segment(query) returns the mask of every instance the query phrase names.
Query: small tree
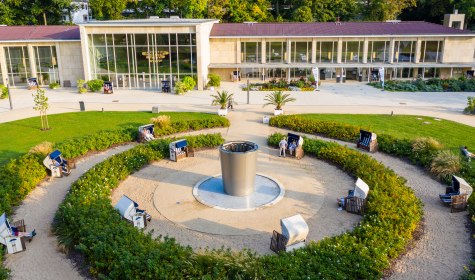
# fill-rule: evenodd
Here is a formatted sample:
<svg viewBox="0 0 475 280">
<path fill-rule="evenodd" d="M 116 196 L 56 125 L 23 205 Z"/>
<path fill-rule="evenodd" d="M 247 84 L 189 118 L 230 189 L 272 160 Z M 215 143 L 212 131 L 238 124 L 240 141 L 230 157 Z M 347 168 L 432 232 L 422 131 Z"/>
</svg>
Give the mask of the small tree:
<svg viewBox="0 0 475 280">
<path fill-rule="evenodd" d="M 284 95 L 282 91 L 275 91 L 275 92 L 267 94 L 264 100 L 264 101 L 268 102 L 263 105 L 263 107 L 269 105 L 273 105 L 275 106 L 275 110 L 281 110 L 283 106 L 287 103 L 296 101 L 296 99 L 292 97 L 290 97 L 290 94 L 285 94 Z"/>
<path fill-rule="evenodd" d="M 230 94 L 226 91 L 224 91 L 220 92 L 218 90 L 216 95 L 210 95 L 214 98 L 211 105 L 220 105 L 220 109 L 226 109 L 227 104 L 231 102 L 232 104 L 233 102 L 233 94 Z"/>
<path fill-rule="evenodd" d="M 41 123 L 42 125 L 42 130 L 47 130 L 49 129 L 49 125 L 46 112 L 49 107 L 48 101 L 48 97 L 46 97 L 44 89 L 38 88 L 36 94 L 32 94 L 34 98 L 34 102 L 35 104 L 34 108 L 35 110 L 40 112 Z"/>
</svg>

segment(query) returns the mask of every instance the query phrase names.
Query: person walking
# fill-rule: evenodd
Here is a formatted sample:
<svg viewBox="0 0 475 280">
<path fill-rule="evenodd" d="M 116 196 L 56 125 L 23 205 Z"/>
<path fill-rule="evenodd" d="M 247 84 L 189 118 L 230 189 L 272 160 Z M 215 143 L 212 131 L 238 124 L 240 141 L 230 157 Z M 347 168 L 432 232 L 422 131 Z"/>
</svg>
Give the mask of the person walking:
<svg viewBox="0 0 475 280">
<path fill-rule="evenodd" d="M 285 136 L 279 143 L 279 149 L 280 147 L 279 156 L 283 156 L 285 159 L 285 151 L 287 147 L 288 144 L 285 138 Z"/>
</svg>

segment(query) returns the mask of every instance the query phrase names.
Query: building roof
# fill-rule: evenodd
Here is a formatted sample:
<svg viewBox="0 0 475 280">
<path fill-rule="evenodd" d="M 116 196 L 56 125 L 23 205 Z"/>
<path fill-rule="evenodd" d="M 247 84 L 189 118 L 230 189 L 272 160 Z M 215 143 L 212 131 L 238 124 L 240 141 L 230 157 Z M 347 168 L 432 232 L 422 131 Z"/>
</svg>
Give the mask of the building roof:
<svg viewBox="0 0 475 280">
<path fill-rule="evenodd" d="M 296 23 L 292 22 L 284 23 L 230 23 L 214 24 L 210 36 L 215 37 L 309 37 L 364 36 L 383 36 L 387 35 L 396 36 L 427 35 L 462 36 L 475 36 L 475 32 L 455 29 L 432 23 L 411 21 L 405 22 L 398 22 L 342 22 L 338 23 L 334 22 Z"/>
<path fill-rule="evenodd" d="M 75 40 L 80 40 L 79 30 L 78 26 L 52 25 L 43 26 L 43 25 L 41 26 L 0 26 L 0 41 L 52 41 Z"/>
<path fill-rule="evenodd" d="M 198 25 L 204 23 L 218 23 L 219 21 L 215 19 L 197 19 L 173 18 L 163 18 L 154 17 L 146 19 L 133 19 L 117 20 L 95 21 L 95 20 L 78 24 L 84 26 L 183 26 Z"/>
</svg>

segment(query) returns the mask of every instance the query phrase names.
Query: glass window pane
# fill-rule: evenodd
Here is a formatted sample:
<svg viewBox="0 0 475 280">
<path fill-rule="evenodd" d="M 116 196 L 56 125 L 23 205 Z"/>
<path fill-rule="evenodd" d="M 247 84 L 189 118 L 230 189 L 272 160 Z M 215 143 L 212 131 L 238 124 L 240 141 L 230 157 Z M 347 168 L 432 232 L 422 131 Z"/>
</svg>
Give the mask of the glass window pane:
<svg viewBox="0 0 475 280">
<path fill-rule="evenodd" d="M 93 34 L 92 37 L 93 41 L 95 46 L 104 46 L 105 44 L 105 35 L 103 34 Z"/>
<path fill-rule="evenodd" d="M 336 51 L 333 49 L 335 48 L 334 45 L 336 45 L 336 42 L 321 42 L 321 58 L 320 56 L 321 62 L 337 62 L 335 61 L 337 60 L 333 61 L 333 57 L 337 56 L 335 55 Z M 318 56 L 320 54 L 317 54 L 317 58 Z"/>
<path fill-rule="evenodd" d="M 368 51 L 367 57 L 369 62 L 388 62 L 389 60 L 389 42 L 385 41 L 375 41 L 373 42 L 369 42 Z"/>
<path fill-rule="evenodd" d="M 196 34 L 191 34 L 192 45 L 196 45 Z"/>
<path fill-rule="evenodd" d="M 181 45 L 189 45 L 191 44 L 190 35 L 189 33 L 185 34 L 177 34 L 178 36 L 178 44 Z"/>
<path fill-rule="evenodd" d="M 343 46 L 342 55 L 342 62 L 351 63 L 358 62 L 360 61 L 362 56 L 360 46 L 362 47 L 362 42 L 355 41 L 357 42 L 344 42 Z"/>
<path fill-rule="evenodd" d="M 127 73 L 129 72 L 128 65 L 129 64 L 127 58 L 127 48 L 125 47 L 115 47 L 115 61 L 117 69 L 116 68 L 117 73 Z"/>
<path fill-rule="evenodd" d="M 169 34 L 170 36 L 170 45 L 176 45 L 177 40 L 176 37 L 177 34 Z"/>
<path fill-rule="evenodd" d="M 146 46 L 147 46 L 147 34 L 135 34 L 135 45 Z"/>
<path fill-rule="evenodd" d="M 157 47 L 156 50 L 157 50 L 156 57 L 157 69 L 158 73 L 169 73 L 170 71 L 170 57 L 169 48 L 167 47 Z"/>
<path fill-rule="evenodd" d="M 185 74 L 192 73 L 192 70 L 191 51 L 190 47 L 180 47 L 178 48 L 179 54 L 179 68 L 180 74 Z"/>
<path fill-rule="evenodd" d="M 151 55 L 150 57 L 147 47 L 136 47 L 136 57 L 137 73 L 140 74 L 143 72 L 148 73 L 149 73 L 149 60 L 153 58 L 152 57 Z"/>
<path fill-rule="evenodd" d="M 30 68 L 28 52 L 26 47 L 5 47 L 5 51 L 7 66 L 7 70 L 9 78 L 9 84 L 15 86 L 26 85 L 27 79 L 29 75 L 29 66 Z"/>
<path fill-rule="evenodd" d="M 292 62 L 303 63 L 307 63 L 311 59 L 310 56 L 309 47 L 311 52 L 311 45 L 310 48 L 308 42 L 294 42 L 293 46 L 292 47 Z"/>
<path fill-rule="evenodd" d="M 425 51 L 421 57 L 423 62 L 438 62 L 438 41 L 425 41 L 427 42 L 422 42 L 426 44 L 425 45 Z M 422 50 L 423 52 L 424 48 L 421 48 L 421 52 Z"/>
<path fill-rule="evenodd" d="M 114 45 L 117 46 L 125 46 L 126 44 L 126 34 L 115 34 L 113 35 L 114 41 Z"/>
<path fill-rule="evenodd" d="M 414 60 L 415 54 L 414 56 L 415 51 L 415 47 L 413 47 L 413 42 L 411 41 L 396 41 L 394 47 L 394 61 L 397 62 L 413 62 Z"/>
<path fill-rule="evenodd" d="M 169 34 L 156 34 L 156 41 L 157 39 L 156 44 L 159 45 L 164 45 L 168 46 L 169 42 Z"/>
<path fill-rule="evenodd" d="M 286 42 L 269 42 L 268 45 L 268 50 L 267 48 L 268 53 L 267 58 L 268 58 L 268 62 L 275 63 L 281 63 L 284 61 L 286 54 Z"/>
<path fill-rule="evenodd" d="M 259 56 L 260 50 L 260 43 L 258 42 L 242 42 L 241 45 L 242 62 L 249 63 L 259 63 L 260 61 L 260 54 Z"/>
</svg>

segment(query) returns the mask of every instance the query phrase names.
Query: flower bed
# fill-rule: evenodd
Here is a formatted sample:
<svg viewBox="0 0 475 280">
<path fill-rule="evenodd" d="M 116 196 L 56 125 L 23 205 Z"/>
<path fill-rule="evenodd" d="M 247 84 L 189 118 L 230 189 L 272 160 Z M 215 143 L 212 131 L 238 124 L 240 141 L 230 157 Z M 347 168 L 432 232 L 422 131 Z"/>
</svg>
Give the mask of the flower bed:
<svg viewBox="0 0 475 280">
<path fill-rule="evenodd" d="M 77 249 L 83 254 L 90 265 L 90 272 L 99 277 L 107 277 L 113 279 L 132 278 L 213 279 L 299 279 L 305 278 L 318 279 L 380 279 L 383 270 L 389 266 L 390 259 L 397 257 L 403 250 L 422 216 L 421 203 L 405 185 L 403 179 L 398 177 L 390 170 L 368 156 L 333 143 L 307 140 L 304 147 L 306 151 L 341 168 L 352 175 L 362 177 L 371 187 L 368 212 L 363 221 L 355 230 L 336 237 L 326 238 L 318 242 L 313 242 L 305 248 L 294 252 L 258 257 L 248 251 L 233 253 L 224 249 L 201 253 L 195 253 L 188 247 L 183 247 L 170 238 L 153 239 L 151 235 L 141 234 L 139 230 L 122 220 L 111 204 L 110 191 L 129 175 L 151 162 L 168 156 L 168 140 L 160 140 L 154 143 L 142 145 L 121 154 L 112 157 L 94 167 L 81 177 L 72 187 L 70 193 L 58 210 L 55 220 L 55 231 L 61 243 L 70 249 Z M 219 144 L 215 136 L 199 136 L 195 138 L 189 138 L 189 144 L 198 142 L 210 146 Z M 283 135 L 272 135 L 268 141 L 274 145 Z M 205 142 L 201 137 L 211 137 Z"/>
<path fill-rule="evenodd" d="M 249 85 L 249 90 L 256 89 L 260 91 L 314 91 L 315 89 L 310 82 L 305 81 L 305 79 L 293 80 L 289 82 L 283 79 L 279 80 L 274 80 L 264 83 L 253 83 Z M 247 91 L 247 87 L 244 87 L 243 90 Z"/>
</svg>

